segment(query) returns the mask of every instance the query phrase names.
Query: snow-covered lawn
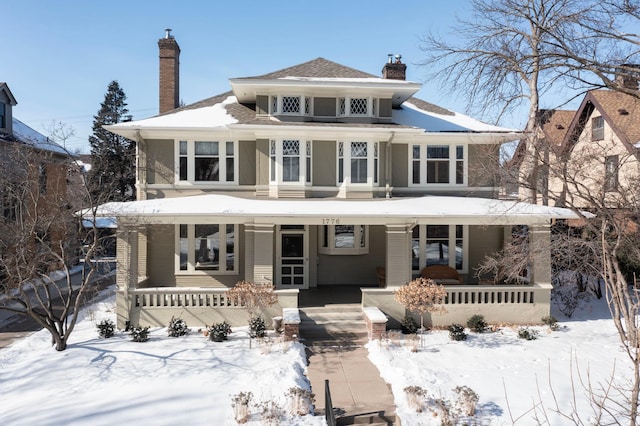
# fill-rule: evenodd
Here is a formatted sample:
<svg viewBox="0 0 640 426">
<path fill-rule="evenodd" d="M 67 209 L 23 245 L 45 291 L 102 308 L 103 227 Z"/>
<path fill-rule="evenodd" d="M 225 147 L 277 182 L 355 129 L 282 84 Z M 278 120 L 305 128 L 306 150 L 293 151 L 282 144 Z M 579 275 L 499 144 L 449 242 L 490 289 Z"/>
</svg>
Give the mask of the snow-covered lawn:
<svg viewBox="0 0 640 426">
<path fill-rule="evenodd" d="M 277 344 L 257 346 L 255 341 L 250 349 L 247 333 L 235 329 L 226 342 L 212 342 L 194 330 L 188 336 L 169 338 L 165 328 L 152 329 L 149 342 L 133 343 L 128 334 L 117 332 L 115 337 L 104 339 L 98 337 L 95 324 L 106 318 L 115 320 L 115 298 L 109 297 L 83 312 L 83 317 L 72 334 L 67 350 L 58 353 L 51 347 L 48 333 L 44 329 L 0 351 L 0 394 L 2 398 L 0 425 L 114 425 L 122 423 L 164 425 L 234 425 L 231 398 L 240 392 L 252 391 L 255 402 L 275 401 L 286 413 L 288 406 L 287 391 L 294 386 L 309 390 L 309 384 L 305 376 L 306 360 L 303 344 Z M 296 425 L 325 425 L 324 418 L 308 416 L 283 418 L 281 423 Z M 258 409 L 254 408 L 248 424 L 261 424 Z"/>
<path fill-rule="evenodd" d="M 371 359 L 381 372 L 382 377 L 392 386 L 398 413 L 405 425 L 439 425 L 442 417 L 435 417 L 427 405 L 437 399 L 444 399 L 453 402 L 457 399 L 453 389 L 458 386 L 468 386 L 479 396 L 476 424 L 504 425 L 508 424 L 529 425 L 538 423 L 555 425 L 575 424 L 554 412 L 556 405 L 565 414 L 579 413 L 583 424 L 602 424 L 595 421 L 589 400 L 580 381 L 589 381 L 597 391 L 613 377 L 620 384 L 625 383 L 630 371 L 630 362 L 623 350 L 604 300 L 593 299 L 584 304 L 568 319 L 559 312 L 554 314 L 560 321 L 559 331 L 549 331 L 547 327 L 529 327 L 540 332 L 535 340 L 518 339 L 518 327 L 504 327 L 494 332 L 479 334 L 469 333 L 467 341 L 452 341 L 447 330 L 429 331 L 423 336 L 423 345 L 416 353 L 411 350 L 412 344 L 409 340 L 374 342 L 368 344 Z M 404 389 L 409 386 L 419 386 L 427 392 L 423 413 L 418 413 L 409 407 Z M 537 405 L 537 412 L 531 409 Z"/>
</svg>

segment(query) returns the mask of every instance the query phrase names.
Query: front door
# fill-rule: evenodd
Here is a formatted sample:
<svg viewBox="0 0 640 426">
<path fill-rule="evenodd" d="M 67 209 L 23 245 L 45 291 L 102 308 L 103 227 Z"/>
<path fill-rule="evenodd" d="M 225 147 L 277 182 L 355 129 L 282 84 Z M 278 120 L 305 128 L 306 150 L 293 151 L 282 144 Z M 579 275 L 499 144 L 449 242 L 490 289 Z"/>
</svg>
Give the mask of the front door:
<svg viewBox="0 0 640 426">
<path fill-rule="evenodd" d="M 278 271 L 279 275 L 277 281 L 280 285 L 280 289 L 293 288 L 304 289 L 308 288 L 308 247 L 306 227 L 303 225 L 282 225 L 280 228 L 280 236 L 277 241 L 278 267 Z"/>
</svg>

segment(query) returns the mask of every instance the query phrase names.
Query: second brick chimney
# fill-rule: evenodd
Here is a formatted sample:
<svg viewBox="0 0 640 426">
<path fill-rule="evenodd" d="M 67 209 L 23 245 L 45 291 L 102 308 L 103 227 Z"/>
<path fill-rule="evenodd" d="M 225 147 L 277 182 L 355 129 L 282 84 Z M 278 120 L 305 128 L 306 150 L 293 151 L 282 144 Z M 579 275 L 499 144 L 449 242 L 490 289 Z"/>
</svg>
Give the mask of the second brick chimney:
<svg viewBox="0 0 640 426">
<path fill-rule="evenodd" d="M 401 55 L 395 55 L 395 62 L 394 59 L 394 55 L 389 53 L 388 58 L 388 62 L 384 66 L 382 70 L 382 77 L 385 79 L 406 80 L 406 70 L 407 66 L 401 62 Z"/>
<path fill-rule="evenodd" d="M 159 114 L 175 109 L 179 106 L 179 61 L 180 49 L 178 44 L 171 34 L 171 29 L 166 29 L 165 37 L 158 40 L 159 54 Z"/>
</svg>

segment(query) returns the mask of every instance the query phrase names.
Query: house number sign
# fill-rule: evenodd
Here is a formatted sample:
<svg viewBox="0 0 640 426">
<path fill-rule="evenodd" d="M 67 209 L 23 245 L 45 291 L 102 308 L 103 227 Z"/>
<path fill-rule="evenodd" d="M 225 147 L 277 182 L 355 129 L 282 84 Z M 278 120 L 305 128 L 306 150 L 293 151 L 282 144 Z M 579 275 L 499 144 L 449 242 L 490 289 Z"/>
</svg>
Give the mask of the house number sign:
<svg viewBox="0 0 640 426">
<path fill-rule="evenodd" d="M 339 225 L 340 223 L 340 219 L 338 218 L 323 218 L 322 220 L 322 224 L 325 225 Z"/>
</svg>

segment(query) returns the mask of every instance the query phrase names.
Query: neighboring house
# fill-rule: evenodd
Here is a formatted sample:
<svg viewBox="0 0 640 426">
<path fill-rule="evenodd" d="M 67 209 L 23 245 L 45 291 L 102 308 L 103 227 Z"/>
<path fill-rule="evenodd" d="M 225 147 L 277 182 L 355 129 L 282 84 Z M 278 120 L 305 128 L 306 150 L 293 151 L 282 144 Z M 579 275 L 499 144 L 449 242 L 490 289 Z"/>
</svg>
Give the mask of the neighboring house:
<svg viewBox="0 0 640 426">
<path fill-rule="evenodd" d="M 0 184 L 0 224 L 2 228 L 0 238 L 5 238 L 10 229 L 20 217 L 25 217 L 24 212 L 44 213 L 53 208 L 58 208 L 60 199 L 70 200 L 68 183 L 71 177 L 71 157 L 62 147 L 20 121 L 13 116 L 13 108 L 17 103 L 7 84 L 0 81 L 0 168 Z M 54 245 L 61 234 L 54 223 L 49 229 L 47 236 Z M 69 209 L 70 215 L 73 210 L 71 204 Z M 57 265 L 47 265 L 52 269 Z"/>
<path fill-rule="evenodd" d="M 586 210 L 599 206 L 614 209 L 629 209 L 631 201 L 635 200 L 639 177 L 640 133 L 640 98 L 612 90 L 593 90 L 586 93 L 577 111 L 559 110 L 544 111 L 541 115 L 541 127 L 543 138 L 540 144 L 548 149 L 539 174 L 539 200 L 544 204 L 573 207 Z M 638 81 L 627 79 L 624 83 L 627 88 L 638 89 Z"/>
<path fill-rule="evenodd" d="M 575 218 L 569 210 L 497 200 L 498 186 L 479 169 L 496 168 L 500 144 L 519 138 L 512 130 L 489 125 L 413 97 L 422 85 L 405 80 L 406 64 L 390 56 L 379 77 L 320 58 L 261 76 L 230 79 L 231 91 L 178 108 L 178 68 L 180 48 L 169 34 L 160 41 L 160 116 L 107 126 L 108 130 L 136 141 L 138 150 L 137 201 L 102 205 L 101 214 L 118 216 L 117 289 L 118 323 L 165 325 L 174 314 L 192 324 L 209 324 L 222 318 L 237 321 L 224 293 L 239 280 L 275 285 L 280 301 L 276 309 L 298 306 L 298 293 L 311 290 L 331 292 L 339 302 L 341 287 L 361 286 L 363 306 L 377 306 L 393 320 L 400 321 L 406 313 L 394 300 L 394 289 L 418 276 L 426 265 L 443 265 L 460 275 L 463 284 L 447 285 L 447 315 L 430 319 L 433 325 L 464 321 L 474 313 L 483 313 L 488 321 L 534 323 L 550 312 L 549 222 L 553 218 Z M 515 225 L 527 225 L 530 238 L 544 248 L 533 257 L 526 286 L 481 285 L 473 271 L 486 255 L 500 249 Z"/>
</svg>

